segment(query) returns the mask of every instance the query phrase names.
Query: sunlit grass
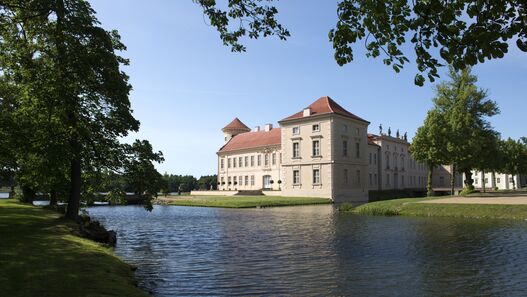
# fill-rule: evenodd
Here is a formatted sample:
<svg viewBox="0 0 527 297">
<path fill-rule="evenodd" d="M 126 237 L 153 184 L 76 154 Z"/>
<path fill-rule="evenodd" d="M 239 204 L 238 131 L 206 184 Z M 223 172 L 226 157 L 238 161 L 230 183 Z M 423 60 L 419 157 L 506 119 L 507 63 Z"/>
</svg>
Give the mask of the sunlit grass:
<svg viewBox="0 0 527 297">
<path fill-rule="evenodd" d="M 377 215 L 392 216 L 396 215 L 417 216 L 428 216 L 449 217 L 472 218 L 503 219 L 527 220 L 527 205 L 509 205 L 487 204 L 445 204 L 417 203 L 423 201 L 430 200 L 430 198 L 408 198 L 406 199 L 398 199 L 374 202 L 365 204 L 357 207 L 351 210 L 353 213 L 367 215 Z"/>
<path fill-rule="evenodd" d="M 73 234 L 73 222 L 62 218 L 54 212 L 28 205 L 21 204 L 12 200 L 1 199 L 0 204 L 0 296 L 148 296 L 135 286 L 131 267 L 120 260 L 109 249 L 91 241 L 79 237 Z"/>
<path fill-rule="evenodd" d="M 297 197 L 255 196 L 194 196 L 187 199 L 176 199 L 169 202 L 168 205 L 189 206 L 211 207 L 234 208 L 247 208 L 262 207 L 285 206 L 305 205 L 322 204 L 330 204 L 333 202 L 329 199 L 323 198 Z"/>
</svg>

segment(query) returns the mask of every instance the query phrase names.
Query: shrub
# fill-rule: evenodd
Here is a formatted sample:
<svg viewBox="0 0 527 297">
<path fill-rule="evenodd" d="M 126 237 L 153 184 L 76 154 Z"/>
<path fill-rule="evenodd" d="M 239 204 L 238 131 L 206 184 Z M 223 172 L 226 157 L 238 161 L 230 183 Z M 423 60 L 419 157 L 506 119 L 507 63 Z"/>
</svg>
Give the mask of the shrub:
<svg viewBox="0 0 527 297">
<path fill-rule="evenodd" d="M 461 196 L 466 196 L 471 194 L 477 192 L 474 188 L 464 188 L 460 193 Z"/>
<path fill-rule="evenodd" d="M 342 203 L 339 207 L 338 210 L 342 212 L 349 212 L 353 210 L 353 206 L 352 204 L 348 202 L 346 202 Z"/>
</svg>

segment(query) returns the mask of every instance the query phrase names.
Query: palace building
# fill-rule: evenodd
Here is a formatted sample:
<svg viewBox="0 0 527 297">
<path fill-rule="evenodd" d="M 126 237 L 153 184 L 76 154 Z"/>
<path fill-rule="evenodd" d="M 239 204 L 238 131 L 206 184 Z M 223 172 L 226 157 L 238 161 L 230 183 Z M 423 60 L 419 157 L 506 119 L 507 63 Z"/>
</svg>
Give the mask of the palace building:
<svg viewBox="0 0 527 297">
<path fill-rule="evenodd" d="M 412 159 L 410 152 L 410 143 L 398 131 L 395 137 L 382 132 L 378 135 L 368 134 L 369 122 L 347 110 L 327 96 L 318 99 L 309 106 L 279 121 L 279 127 L 268 124 L 263 127 L 258 126 L 252 130 L 237 118 L 222 129 L 225 143 L 218 152 L 218 174 L 219 190 L 228 191 L 276 191 L 273 195 L 308 197 L 324 197 L 339 201 L 368 201 L 368 193 L 372 190 L 405 189 L 425 189 L 427 182 L 427 167 Z"/>
</svg>

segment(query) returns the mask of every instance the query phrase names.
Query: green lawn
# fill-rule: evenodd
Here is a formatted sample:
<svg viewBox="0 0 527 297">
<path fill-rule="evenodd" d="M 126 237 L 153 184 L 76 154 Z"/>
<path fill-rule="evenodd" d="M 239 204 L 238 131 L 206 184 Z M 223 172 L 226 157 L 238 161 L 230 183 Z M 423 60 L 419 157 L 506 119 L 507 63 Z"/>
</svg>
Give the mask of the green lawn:
<svg viewBox="0 0 527 297">
<path fill-rule="evenodd" d="M 0 199 L 0 296 L 147 296 L 147 294 L 135 287 L 131 267 L 112 254 L 110 250 L 91 241 L 75 236 L 72 232 L 74 224 L 70 221 L 62 218 L 54 212 L 33 206 L 20 204 L 14 200 Z"/>
<path fill-rule="evenodd" d="M 283 206 L 308 205 L 317 204 L 330 204 L 333 202 L 329 199 L 323 198 L 289 197 L 257 196 L 193 196 L 191 197 L 168 201 L 168 205 L 189 206 L 211 207 L 232 208 L 249 208 L 260 207 Z"/>
<path fill-rule="evenodd" d="M 371 215 L 382 215 L 391 216 L 395 215 L 416 216 L 429 216 L 448 217 L 471 218 L 504 219 L 527 220 L 527 205 L 502 205 L 480 204 L 439 204 L 415 203 L 421 201 L 428 200 L 431 198 L 407 198 L 374 202 L 365 204 L 352 209 L 351 212 L 358 214 Z M 435 199 L 445 198 L 440 197 Z"/>
</svg>

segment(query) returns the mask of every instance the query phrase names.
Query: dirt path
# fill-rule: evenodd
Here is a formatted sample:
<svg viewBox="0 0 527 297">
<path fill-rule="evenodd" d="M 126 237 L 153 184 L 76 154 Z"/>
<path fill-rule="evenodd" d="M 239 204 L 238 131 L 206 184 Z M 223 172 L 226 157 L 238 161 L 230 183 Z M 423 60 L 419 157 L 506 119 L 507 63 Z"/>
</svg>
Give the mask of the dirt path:
<svg viewBox="0 0 527 297">
<path fill-rule="evenodd" d="M 517 194 L 513 196 L 489 197 L 452 197 L 441 199 L 436 199 L 427 201 L 417 202 L 420 203 L 453 204 L 492 204 L 515 205 L 527 205 L 527 195 L 518 196 Z"/>
</svg>

